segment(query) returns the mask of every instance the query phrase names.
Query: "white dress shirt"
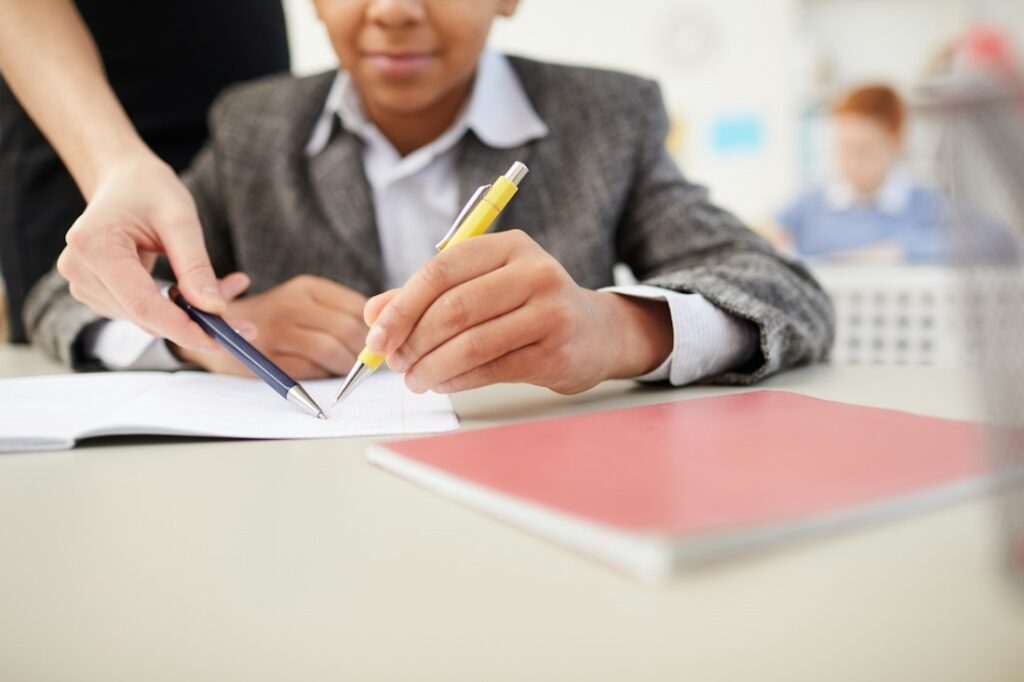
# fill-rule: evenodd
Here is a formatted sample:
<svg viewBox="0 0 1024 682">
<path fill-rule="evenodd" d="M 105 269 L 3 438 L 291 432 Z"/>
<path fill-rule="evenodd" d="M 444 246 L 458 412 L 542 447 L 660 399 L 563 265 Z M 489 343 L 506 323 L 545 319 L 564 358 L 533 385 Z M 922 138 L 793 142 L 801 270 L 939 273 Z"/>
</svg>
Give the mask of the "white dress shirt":
<svg viewBox="0 0 1024 682">
<path fill-rule="evenodd" d="M 870 206 L 881 213 L 892 216 L 898 216 L 906 210 L 911 201 L 911 196 L 914 186 L 909 173 L 904 166 L 897 166 L 890 171 L 881 185 L 871 197 L 865 199 L 849 181 L 837 174 L 830 177 L 824 188 L 825 205 L 834 212 L 852 211 L 859 206 Z"/>
<path fill-rule="evenodd" d="M 481 56 L 472 94 L 452 125 L 434 141 L 403 157 L 367 117 L 347 73 L 339 72 L 305 150 L 310 158 L 325 149 L 337 124 L 362 139 L 364 168 L 372 193 L 388 289 L 400 286 L 435 253 L 434 245 L 446 233 L 466 198 L 458 196 L 456 147 L 467 131 L 472 130 L 483 143 L 495 148 L 513 148 L 550 134 L 530 101 L 508 60 L 501 54 L 486 50 Z M 660 366 L 652 372 L 636 379 L 648 381 L 668 380 L 680 386 L 736 367 L 750 358 L 758 348 L 757 332 L 749 325 L 724 312 L 698 294 L 684 294 L 650 286 L 638 285 L 603 289 L 619 294 L 667 302 L 674 331 L 674 349 Z M 92 354 L 108 368 L 169 369 L 180 366 L 165 347 L 130 322 L 109 322 L 99 333 Z M 494 178 L 480 178 L 481 185 Z"/>
</svg>

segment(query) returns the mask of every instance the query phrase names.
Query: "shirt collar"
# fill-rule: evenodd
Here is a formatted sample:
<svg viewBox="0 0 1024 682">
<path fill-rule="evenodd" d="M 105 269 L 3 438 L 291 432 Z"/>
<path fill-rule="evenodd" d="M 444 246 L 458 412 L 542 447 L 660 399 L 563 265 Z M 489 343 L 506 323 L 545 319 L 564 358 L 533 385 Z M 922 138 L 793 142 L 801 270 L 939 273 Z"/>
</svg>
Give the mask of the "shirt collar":
<svg viewBox="0 0 1024 682">
<path fill-rule="evenodd" d="M 532 105 L 518 77 L 506 56 L 486 49 L 479 59 L 475 82 L 469 99 L 451 127 L 429 146 L 448 148 L 453 147 L 468 130 L 472 130 L 487 145 L 494 148 L 512 148 L 546 136 L 549 130 Z M 355 89 L 347 72 L 339 71 L 328 94 L 323 111 L 317 121 L 305 150 L 308 157 L 316 156 L 325 149 L 339 121 L 345 129 L 362 138 L 369 144 L 390 144 L 364 113 Z"/>
<path fill-rule="evenodd" d="M 908 207 L 913 186 L 908 173 L 900 166 L 890 172 L 881 186 L 875 193 L 868 205 L 887 215 L 898 215 Z M 834 211 L 848 211 L 865 204 L 863 199 L 847 180 L 836 177 L 825 185 L 825 198 L 827 207 Z"/>
</svg>

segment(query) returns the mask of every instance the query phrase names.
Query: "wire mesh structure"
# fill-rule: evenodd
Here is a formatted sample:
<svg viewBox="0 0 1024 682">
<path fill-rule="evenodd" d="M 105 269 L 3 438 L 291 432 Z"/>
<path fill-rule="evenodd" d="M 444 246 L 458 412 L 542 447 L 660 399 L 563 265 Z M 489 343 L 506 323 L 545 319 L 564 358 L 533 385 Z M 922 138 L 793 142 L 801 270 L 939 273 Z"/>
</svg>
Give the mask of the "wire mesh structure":
<svg viewBox="0 0 1024 682">
<path fill-rule="evenodd" d="M 815 276 L 831 297 L 836 315 L 836 338 L 830 359 L 833 364 L 846 366 L 869 365 L 895 365 L 961 367 L 967 366 L 973 354 L 962 333 L 963 321 L 961 312 L 963 293 L 957 271 L 943 266 L 892 266 L 886 267 L 839 265 L 832 266 L 813 266 Z"/>
<path fill-rule="evenodd" d="M 976 73 L 960 75 L 927 88 L 926 97 L 943 116 L 947 127 L 939 156 L 939 176 L 951 200 L 951 234 L 960 270 L 966 344 L 971 347 L 991 421 L 997 425 L 990 430 L 988 441 L 993 465 L 1005 483 L 999 494 L 1000 522 L 1004 530 L 1006 556 L 1013 576 L 1024 587 L 1024 385 L 1024 88 L 1006 79 Z"/>
</svg>

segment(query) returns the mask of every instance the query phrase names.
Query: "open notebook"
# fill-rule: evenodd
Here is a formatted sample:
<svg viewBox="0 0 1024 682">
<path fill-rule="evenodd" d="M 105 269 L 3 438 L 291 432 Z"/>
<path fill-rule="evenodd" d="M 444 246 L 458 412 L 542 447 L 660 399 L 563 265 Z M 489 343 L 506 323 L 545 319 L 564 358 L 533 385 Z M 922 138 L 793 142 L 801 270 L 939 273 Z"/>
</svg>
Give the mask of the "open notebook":
<svg viewBox="0 0 1024 682">
<path fill-rule="evenodd" d="M 635 575 L 648 578 L 667 578 L 680 566 L 873 519 L 889 517 L 984 489 L 992 483 L 981 446 L 982 429 L 975 424 L 822 400 L 786 392 L 760 391 L 574 416 L 371 446 L 369 460 L 419 485 Z"/>
<path fill-rule="evenodd" d="M 65 449 L 73 447 L 77 440 L 99 436 L 139 434 L 217 437 L 252 439 L 295 439 L 442 432 L 459 428 L 448 397 L 429 393 L 419 396 L 406 389 L 401 376 L 383 370 L 367 380 L 356 395 L 330 410 L 341 381 L 337 379 L 305 382 L 306 391 L 328 412 L 329 420 L 317 420 L 284 400 L 259 380 L 193 372 L 164 373 L 148 372 L 94 373 L 0 380 L 0 452 Z"/>
</svg>

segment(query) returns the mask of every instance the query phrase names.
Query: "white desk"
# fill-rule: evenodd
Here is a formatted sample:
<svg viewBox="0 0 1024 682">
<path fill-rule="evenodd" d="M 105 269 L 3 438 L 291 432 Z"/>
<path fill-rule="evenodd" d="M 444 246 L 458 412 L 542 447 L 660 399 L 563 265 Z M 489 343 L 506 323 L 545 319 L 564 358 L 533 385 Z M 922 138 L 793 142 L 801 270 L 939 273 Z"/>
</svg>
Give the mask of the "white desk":
<svg viewBox="0 0 1024 682">
<path fill-rule="evenodd" d="M 653 680 L 1018 682 L 1024 679 L 1024 599 L 1002 579 L 990 501 L 975 500 L 903 520 L 689 572 L 665 589 L 639 584 L 559 548 L 423 491 L 364 462 L 365 439 L 315 442 L 179 442 L 92 446 L 62 453 L 0 456 L 0 681 L 133 681 L 321 680 L 626 681 Z M 763 386 L 953 418 L 978 415 L 966 377 L 950 370 L 810 368 L 781 375 Z M 570 399 L 527 387 L 495 387 L 456 397 L 465 429 L 502 421 L 722 393 L 727 389 L 643 390 L 618 382 Z M 30 351 L 0 347 L 0 377 L 61 371 Z"/>
</svg>

